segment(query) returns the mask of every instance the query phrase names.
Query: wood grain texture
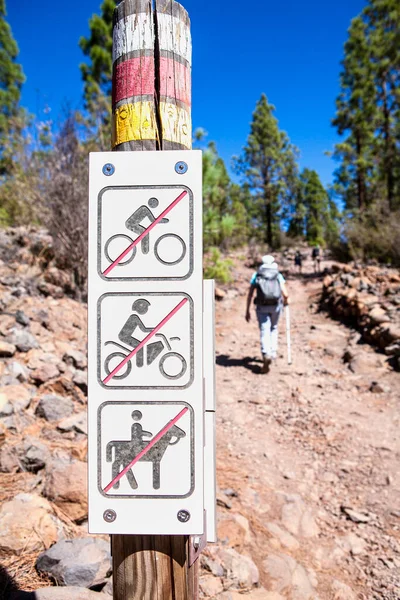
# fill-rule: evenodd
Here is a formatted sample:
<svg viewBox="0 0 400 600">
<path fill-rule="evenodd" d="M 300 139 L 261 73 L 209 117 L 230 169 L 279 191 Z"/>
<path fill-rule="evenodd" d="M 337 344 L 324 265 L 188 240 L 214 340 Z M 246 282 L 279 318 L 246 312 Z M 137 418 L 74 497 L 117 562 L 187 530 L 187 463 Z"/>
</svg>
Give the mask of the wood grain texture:
<svg viewBox="0 0 400 600">
<path fill-rule="evenodd" d="M 156 22 L 155 33 L 158 43 L 159 55 L 158 59 L 159 81 L 159 117 L 161 128 L 161 148 L 165 150 L 170 149 L 192 149 L 191 102 L 191 75 L 192 47 L 190 29 L 190 21 L 187 13 L 181 5 L 173 0 L 156 0 Z"/>
<path fill-rule="evenodd" d="M 177 2 L 169 0 L 157 0 L 156 8 L 162 21 L 163 50 L 160 49 L 158 15 L 153 12 L 151 0 L 122 0 L 114 11 L 113 90 L 113 148 L 118 151 L 168 149 L 178 150 L 191 147 L 191 56 L 190 21 L 187 13 Z M 113 563 L 113 600 L 198 600 L 199 581 L 198 572 L 199 561 L 189 568 L 189 538 L 185 536 L 140 536 L 112 535 L 111 540 Z"/>
</svg>

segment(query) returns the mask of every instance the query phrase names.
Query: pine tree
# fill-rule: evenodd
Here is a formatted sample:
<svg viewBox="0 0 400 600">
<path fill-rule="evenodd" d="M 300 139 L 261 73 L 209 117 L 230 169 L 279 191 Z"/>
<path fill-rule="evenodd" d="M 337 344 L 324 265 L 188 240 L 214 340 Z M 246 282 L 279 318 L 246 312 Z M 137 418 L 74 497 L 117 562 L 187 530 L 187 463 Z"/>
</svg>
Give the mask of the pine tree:
<svg viewBox="0 0 400 600">
<path fill-rule="evenodd" d="M 379 144 L 377 149 L 380 157 L 379 178 L 384 184 L 389 209 L 393 210 L 400 206 L 400 132 L 399 128 L 400 106 L 400 7 L 398 0 L 371 0 L 363 12 L 363 17 L 367 28 L 370 53 L 377 103 L 377 137 Z"/>
<path fill-rule="evenodd" d="M 13 37 L 11 29 L 6 20 L 6 9 L 5 0 L 0 0 L 0 156 L 0 171 L 3 175 L 9 171 L 11 167 L 11 157 L 9 153 L 5 156 L 4 151 L 9 145 L 9 138 L 16 129 L 20 128 L 20 124 L 21 110 L 19 106 L 22 85 L 25 79 L 21 65 L 15 61 L 19 53 L 17 44 Z"/>
<path fill-rule="evenodd" d="M 374 145 L 374 134 L 376 119 L 376 98 L 369 47 L 366 31 L 366 26 L 361 16 L 353 19 L 349 31 L 349 37 L 345 45 L 345 57 L 342 63 L 343 70 L 340 76 L 341 91 L 336 103 L 337 112 L 333 122 L 340 135 L 347 135 L 346 139 L 335 147 L 335 158 L 342 161 L 340 166 L 336 173 L 336 190 L 345 202 L 346 208 L 363 210 L 371 201 L 371 195 L 369 183 L 373 175 L 374 161 L 373 151 Z"/>
<path fill-rule="evenodd" d="M 293 202 L 297 180 L 296 150 L 291 144 L 286 134 L 279 129 L 277 120 L 273 114 L 275 107 L 268 103 L 267 96 L 263 93 L 254 110 L 249 137 L 241 158 L 238 163 L 238 171 L 243 174 L 253 195 L 253 204 L 250 215 L 264 230 L 264 240 L 272 247 L 279 245 L 280 221 L 287 205 Z"/>
<path fill-rule="evenodd" d="M 81 37 L 79 41 L 79 46 L 89 61 L 80 65 L 84 86 L 85 105 L 90 115 L 93 124 L 96 128 L 101 146 L 104 150 L 107 146 L 106 139 L 108 135 L 111 111 L 112 67 L 112 41 L 113 13 L 116 4 L 115 0 L 104 0 L 100 8 L 101 14 L 94 14 L 89 21 L 90 34 L 89 38 Z"/>
</svg>

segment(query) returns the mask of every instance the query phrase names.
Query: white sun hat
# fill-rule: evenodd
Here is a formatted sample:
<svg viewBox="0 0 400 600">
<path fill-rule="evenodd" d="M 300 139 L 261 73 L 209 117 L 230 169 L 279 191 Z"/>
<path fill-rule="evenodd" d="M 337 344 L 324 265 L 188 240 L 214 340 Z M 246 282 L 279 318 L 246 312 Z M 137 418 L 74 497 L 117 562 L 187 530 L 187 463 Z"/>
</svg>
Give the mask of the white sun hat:
<svg viewBox="0 0 400 600">
<path fill-rule="evenodd" d="M 275 263 L 275 260 L 273 256 L 271 255 L 264 255 L 262 258 L 262 262 L 266 265 L 270 265 L 273 263 Z"/>
</svg>

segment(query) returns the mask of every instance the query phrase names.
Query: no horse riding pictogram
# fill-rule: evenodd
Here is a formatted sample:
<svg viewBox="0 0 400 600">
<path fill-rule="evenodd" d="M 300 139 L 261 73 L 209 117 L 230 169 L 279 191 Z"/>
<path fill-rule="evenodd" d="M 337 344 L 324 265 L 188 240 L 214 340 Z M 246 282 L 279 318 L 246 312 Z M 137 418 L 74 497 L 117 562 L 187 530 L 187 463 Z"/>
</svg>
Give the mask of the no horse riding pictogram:
<svg viewBox="0 0 400 600">
<path fill-rule="evenodd" d="M 193 410 L 183 403 L 163 402 L 140 403 L 126 402 L 109 402 L 102 405 L 99 410 L 99 462 L 101 466 L 98 485 L 102 495 L 124 497 L 186 497 L 192 490 L 194 472 L 193 461 Z"/>
</svg>

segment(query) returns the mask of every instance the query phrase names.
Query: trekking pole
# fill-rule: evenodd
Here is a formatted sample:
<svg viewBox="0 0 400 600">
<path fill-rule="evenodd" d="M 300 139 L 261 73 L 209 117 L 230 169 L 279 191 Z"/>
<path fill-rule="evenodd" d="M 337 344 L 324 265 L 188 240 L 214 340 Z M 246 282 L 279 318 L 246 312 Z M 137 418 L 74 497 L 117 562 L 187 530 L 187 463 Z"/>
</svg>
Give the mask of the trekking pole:
<svg viewBox="0 0 400 600">
<path fill-rule="evenodd" d="M 290 320 L 290 310 L 288 304 L 285 308 L 286 324 L 286 328 L 287 350 L 287 360 L 289 365 L 292 364 L 291 347 L 291 341 Z"/>
</svg>

